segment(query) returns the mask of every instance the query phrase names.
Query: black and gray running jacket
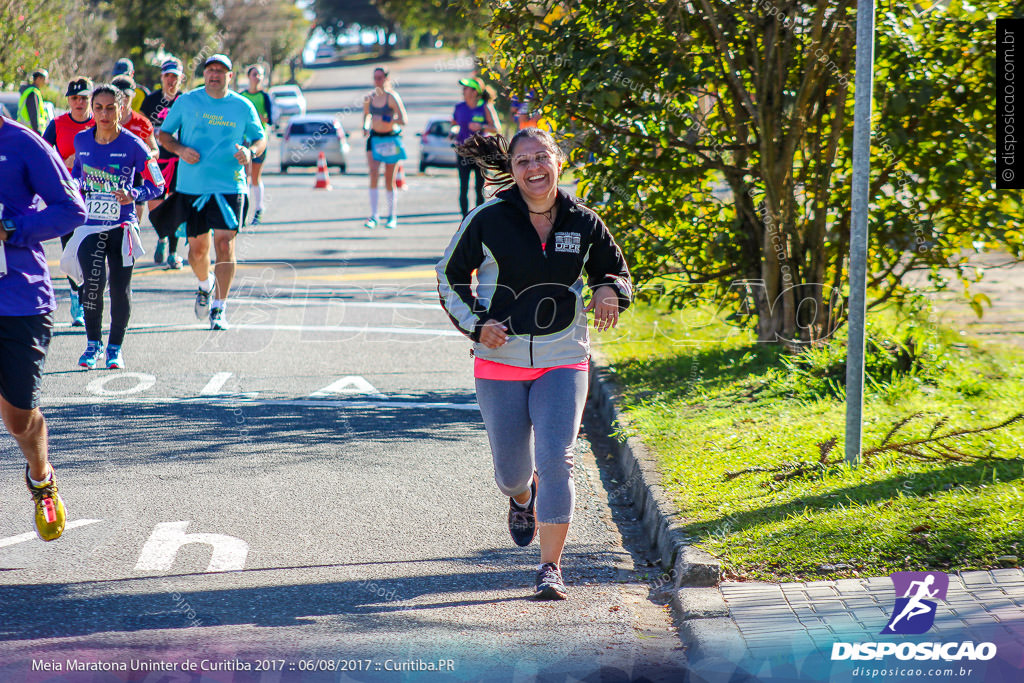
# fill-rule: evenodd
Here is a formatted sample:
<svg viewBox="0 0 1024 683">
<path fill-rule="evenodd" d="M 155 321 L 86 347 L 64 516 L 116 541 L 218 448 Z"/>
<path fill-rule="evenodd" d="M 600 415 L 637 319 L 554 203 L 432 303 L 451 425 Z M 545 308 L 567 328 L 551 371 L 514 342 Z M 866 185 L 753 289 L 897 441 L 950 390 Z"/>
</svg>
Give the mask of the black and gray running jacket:
<svg viewBox="0 0 1024 683">
<path fill-rule="evenodd" d="M 632 301 L 632 284 L 624 256 L 600 217 L 572 196 L 558 189 L 558 213 L 544 249 L 530 219 L 528 208 L 516 186 L 503 191 L 467 215 L 436 267 L 440 302 L 456 327 L 475 342 L 473 352 L 479 358 L 519 367 L 551 367 L 578 363 L 588 358 L 590 350 L 587 322 L 582 299 L 585 280 L 589 289 L 611 284 L 618 292 L 620 312 Z M 507 326 L 508 343 L 494 350 L 478 342 L 482 324 L 492 318 Z M 472 271 L 476 271 L 475 292 L 472 282 Z"/>
</svg>

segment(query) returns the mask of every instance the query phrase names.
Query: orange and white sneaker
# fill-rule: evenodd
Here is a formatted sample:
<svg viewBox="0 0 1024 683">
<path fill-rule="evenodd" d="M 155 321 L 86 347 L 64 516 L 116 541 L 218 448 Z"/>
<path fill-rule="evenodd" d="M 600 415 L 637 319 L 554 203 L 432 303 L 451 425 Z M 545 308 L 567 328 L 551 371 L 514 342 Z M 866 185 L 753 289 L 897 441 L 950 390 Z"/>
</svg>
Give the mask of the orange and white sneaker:
<svg viewBox="0 0 1024 683">
<path fill-rule="evenodd" d="M 26 482 L 35 504 L 35 512 L 34 519 L 37 534 L 42 541 L 53 541 L 60 537 L 65 527 L 66 517 L 66 508 L 59 494 L 54 471 L 50 467 L 50 474 L 47 482 L 39 486 L 34 485 L 29 477 L 29 469 L 26 465 Z"/>
</svg>

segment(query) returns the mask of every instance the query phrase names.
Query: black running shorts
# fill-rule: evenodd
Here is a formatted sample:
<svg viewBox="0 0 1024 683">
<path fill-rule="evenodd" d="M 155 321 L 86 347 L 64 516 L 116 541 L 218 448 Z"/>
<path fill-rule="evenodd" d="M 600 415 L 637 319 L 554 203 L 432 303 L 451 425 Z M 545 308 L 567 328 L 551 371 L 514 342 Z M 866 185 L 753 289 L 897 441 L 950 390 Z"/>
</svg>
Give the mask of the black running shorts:
<svg viewBox="0 0 1024 683">
<path fill-rule="evenodd" d="M 15 407 L 24 410 L 30 410 L 39 406 L 42 373 L 52 334 L 53 312 L 30 316 L 0 316 L 0 396 Z"/>
<path fill-rule="evenodd" d="M 198 195 L 191 195 L 179 192 L 175 195 L 187 208 L 186 233 L 188 237 L 195 237 L 206 234 L 211 230 L 229 229 L 237 232 L 244 223 L 248 207 L 248 197 L 244 194 L 230 194 L 222 195 L 234 213 L 237 223 L 236 227 L 229 227 L 225 221 L 225 217 L 215 196 L 211 197 L 201 209 L 197 210 L 192 205 L 198 199 Z"/>
</svg>

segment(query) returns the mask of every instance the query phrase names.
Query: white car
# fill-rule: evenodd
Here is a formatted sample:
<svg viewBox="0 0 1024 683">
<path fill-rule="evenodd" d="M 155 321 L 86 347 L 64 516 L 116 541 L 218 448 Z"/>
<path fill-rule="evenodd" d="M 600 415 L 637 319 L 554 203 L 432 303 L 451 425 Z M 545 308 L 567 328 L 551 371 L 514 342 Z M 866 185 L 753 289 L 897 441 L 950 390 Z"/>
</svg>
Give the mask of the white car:
<svg viewBox="0 0 1024 683">
<path fill-rule="evenodd" d="M 4 107 L 7 113 L 10 118 L 16 118 L 18 109 L 18 104 L 20 100 L 20 93 L 12 91 L 13 92 L 0 92 L 0 106 Z"/>
<path fill-rule="evenodd" d="M 320 152 L 324 152 L 327 165 L 336 167 L 343 174 L 347 167 L 347 156 L 350 150 L 347 140 L 348 134 L 343 128 L 340 120 L 331 115 L 304 115 L 292 117 L 285 129 L 280 148 L 280 173 L 286 173 L 291 166 L 316 166 Z"/>
<path fill-rule="evenodd" d="M 428 122 L 420 138 L 420 155 L 419 170 L 422 174 L 428 166 L 449 167 L 457 167 L 457 158 L 455 150 L 455 134 L 458 129 L 449 119 L 442 117 L 433 117 Z"/>
<path fill-rule="evenodd" d="M 278 85 L 270 88 L 268 92 L 272 99 L 275 111 L 275 129 L 281 130 L 291 117 L 305 115 L 307 106 L 304 96 L 297 85 Z"/>
</svg>

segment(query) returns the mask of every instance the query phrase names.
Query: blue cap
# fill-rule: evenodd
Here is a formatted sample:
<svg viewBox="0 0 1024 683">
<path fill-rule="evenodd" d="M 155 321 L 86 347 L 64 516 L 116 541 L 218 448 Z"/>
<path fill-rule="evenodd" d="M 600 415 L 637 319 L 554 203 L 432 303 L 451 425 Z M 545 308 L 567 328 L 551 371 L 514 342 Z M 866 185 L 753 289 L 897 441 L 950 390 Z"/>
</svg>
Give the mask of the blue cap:
<svg viewBox="0 0 1024 683">
<path fill-rule="evenodd" d="M 117 61 L 114 66 L 112 72 L 112 76 L 127 75 L 134 73 L 134 66 L 131 60 L 126 58 L 122 58 Z"/>
<path fill-rule="evenodd" d="M 171 73 L 179 76 L 183 76 L 182 63 L 176 58 L 169 58 L 162 63 L 161 68 L 161 74 Z"/>
<path fill-rule="evenodd" d="M 208 66 L 213 63 L 219 63 L 225 66 L 230 71 L 234 70 L 231 60 L 226 55 L 217 53 L 211 56 L 205 61 L 204 66 Z"/>
</svg>

